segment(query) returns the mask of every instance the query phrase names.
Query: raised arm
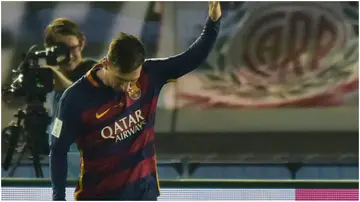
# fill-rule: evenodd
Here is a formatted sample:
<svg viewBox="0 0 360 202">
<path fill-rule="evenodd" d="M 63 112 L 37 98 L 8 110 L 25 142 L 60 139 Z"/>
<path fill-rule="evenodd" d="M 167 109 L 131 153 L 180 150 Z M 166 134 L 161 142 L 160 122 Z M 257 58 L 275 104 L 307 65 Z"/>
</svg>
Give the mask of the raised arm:
<svg viewBox="0 0 360 202">
<path fill-rule="evenodd" d="M 60 100 L 55 117 L 52 128 L 52 143 L 50 147 L 50 160 L 51 178 L 53 193 L 53 200 L 65 200 L 65 191 L 67 179 L 67 154 L 72 143 L 74 142 L 75 138 L 79 131 L 79 122 L 77 117 L 80 117 L 76 114 L 78 110 L 74 109 L 73 101 L 67 89 Z"/>
<path fill-rule="evenodd" d="M 209 16 L 207 20 L 204 28 L 200 36 L 187 50 L 180 54 L 167 58 L 163 58 L 147 59 L 143 67 L 145 72 L 157 78 L 157 80 L 166 82 L 168 80 L 172 79 L 176 79 L 192 71 L 201 65 L 206 59 L 208 55 L 211 51 L 216 40 L 219 31 L 220 25 L 221 10 L 219 2 L 215 1 L 209 3 Z"/>
</svg>

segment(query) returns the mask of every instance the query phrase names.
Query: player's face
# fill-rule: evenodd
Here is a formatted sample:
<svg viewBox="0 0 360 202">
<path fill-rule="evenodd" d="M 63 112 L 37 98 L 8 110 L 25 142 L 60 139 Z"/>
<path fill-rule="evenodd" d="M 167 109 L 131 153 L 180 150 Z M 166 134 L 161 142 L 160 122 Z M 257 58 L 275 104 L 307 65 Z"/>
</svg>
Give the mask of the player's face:
<svg viewBox="0 0 360 202">
<path fill-rule="evenodd" d="M 82 50 L 84 45 L 81 43 L 77 36 L 71 35 L 66 35 L 68 36 L 62 35 L 58 35 L 56 38 L 56 42 L 61 42 L 66 44 L 70 50 L 70 60 L 68 64 L 62 66 L 60 67 L 66 70 L 71 70 L 75 69 L 78 64 L 82 61 Z"/>
<path fill-rule="evenodd" d="M 137 82 L 140 76 L 141 72 L 142 66 L 139 66 L 135 71 L 128 73 L 121 73 L 118 68 L 112 65 L 108 65 L 107 69 L 106 67 L 107 75 L 107 80 L 109 85 L 113 88 L 117 90 L 120 90 L 125 92 L 128 91 L 131 85 Z"/>
</svg>

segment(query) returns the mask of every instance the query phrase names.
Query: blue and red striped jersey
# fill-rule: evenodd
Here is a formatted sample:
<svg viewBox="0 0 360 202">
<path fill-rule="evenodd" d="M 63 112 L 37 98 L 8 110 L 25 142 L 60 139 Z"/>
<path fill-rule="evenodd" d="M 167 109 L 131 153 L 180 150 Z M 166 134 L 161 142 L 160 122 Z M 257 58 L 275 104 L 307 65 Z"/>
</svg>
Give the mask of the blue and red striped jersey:
<svg viewBox="0 0 360 202">
<path fill-rule="evenodd" d="M 176 79 L 195 69 L 205 61 L 215 42 L 219 31 L 220 21 L 214 22 L 208 18 L 204 29 L 199 38 L 184 52 L 178 55 L 167 58 L 147 59 L 143 65 L 141 75 L 138 81 L 130 87 L 129 93 L 117 91 L 107 86 L 97 77 L 96 72 L 102 68 L 100 63 L 65 91 L 60 100 L 56 113 L 52 131 L 52 140 L 50 156 L 51 177 L 53 192 L 53 200 L 64 200 L 67 174 L 67 153 L 71 144 L 75 141 L 81 154 L 80 164 L 81 170 L 75 193 L 75 200 L 143 200 L 159 197 L 159 187 L 154 142 L 154 129 L 156 108 L 159 94 L 162 87 L 172 79 Z"/>
</svg>

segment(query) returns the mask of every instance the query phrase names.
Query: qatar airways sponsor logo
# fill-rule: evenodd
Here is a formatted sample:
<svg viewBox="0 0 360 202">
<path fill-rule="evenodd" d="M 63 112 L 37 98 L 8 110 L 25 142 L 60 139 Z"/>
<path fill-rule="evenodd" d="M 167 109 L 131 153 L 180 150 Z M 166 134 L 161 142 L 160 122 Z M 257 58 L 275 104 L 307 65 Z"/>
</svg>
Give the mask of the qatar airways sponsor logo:
<svg viewBox="0 0 360 202">
<path fill-rule="evenodd" d="M 101 131 L 101 136 L 105 139 L 113 139 L 116 141 L 114 142 L 122 141 L 142 130 L 143 130 L 145 124 L 146 124 L 144 116 L 143 117 L 142 112 L 139 108 L 139 110 L 137 110 L 133 113 L 125 117 L 118 120 L 111 125 L 104 127 Z"/>
</svg>

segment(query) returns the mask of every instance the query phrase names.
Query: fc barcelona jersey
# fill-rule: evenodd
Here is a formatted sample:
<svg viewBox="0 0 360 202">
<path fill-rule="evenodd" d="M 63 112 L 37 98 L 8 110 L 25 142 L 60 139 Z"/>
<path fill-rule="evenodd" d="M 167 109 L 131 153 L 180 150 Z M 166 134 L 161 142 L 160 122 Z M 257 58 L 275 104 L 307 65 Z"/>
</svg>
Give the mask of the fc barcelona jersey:
<svg viewBox="0 0 360 202">
<path fill-rule="evenodd" d="M 159 196 L 159 188 L 154 141 L 154 130 L 156 107 L 160 90 L 169 80 L 176 79 L 193 70 L 203 63 L 214 45 L 219 29 L 220 21 L 214 22 L 208 19 L 201 35 L 187 51 L 173 57 L 157 59 L 149 59 L 145 61 L 139 80 L 130 86 L 128 92 L 117 91 L 105 85 L 97 76 L 96 72 L 102 68 L 100 64 L 96 66 L 64 92 L 60 100 L 52 130 L 52 142 L 50 155 L 51 173 L 54 200 L 65 200 L 65 193 L 67 170 L 67 153 L 71 144 L 75 142 L 81 154 L 80 164 L 81 170 L 75 193 L 75 200 L 138 200 L 155 198 Z"/>
</svg>

